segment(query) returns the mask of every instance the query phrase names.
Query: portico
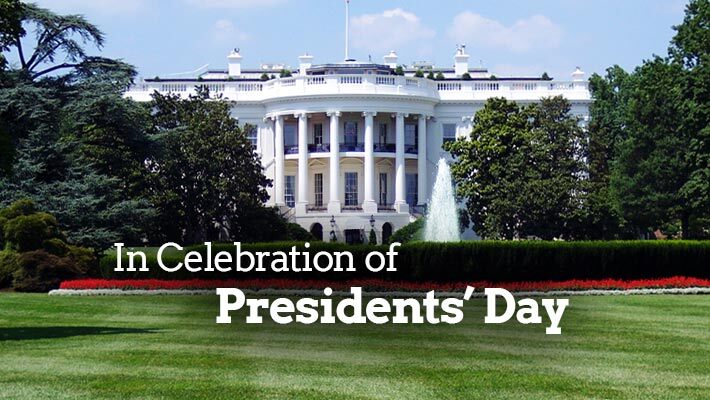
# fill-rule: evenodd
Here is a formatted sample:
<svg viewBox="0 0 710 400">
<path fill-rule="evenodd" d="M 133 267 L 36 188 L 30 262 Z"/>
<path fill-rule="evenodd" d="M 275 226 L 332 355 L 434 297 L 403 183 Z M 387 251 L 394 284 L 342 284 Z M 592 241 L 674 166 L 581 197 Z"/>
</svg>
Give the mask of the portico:
<svg viewBox="0 0 710 400">
<path fill-rule="evenodd" d="M 275 167 L 274 186 L 283 190 L 275 190 L 275 204 L 294 209 L 296 217 L 318 212 L 336 215 L 344 211 L 371 214 L 391 212 L 408 214 L 410 206 L 425 205 L 427 194 L 427 167 L 426 156 L 428 115 L 386 111 L 346 111 L 325 111 L 321 112 L 299 112 L 269 116 L 274 130 Z M 408 191 L 408 182 L 414 186 Z"/>
</svg>

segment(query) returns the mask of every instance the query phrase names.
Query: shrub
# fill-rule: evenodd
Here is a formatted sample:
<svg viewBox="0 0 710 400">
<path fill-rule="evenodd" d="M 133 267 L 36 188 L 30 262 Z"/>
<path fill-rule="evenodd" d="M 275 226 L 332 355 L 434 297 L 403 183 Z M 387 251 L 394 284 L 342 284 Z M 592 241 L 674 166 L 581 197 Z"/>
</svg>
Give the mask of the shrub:
<svg viewBox="0 0 710 400">
<path fill-rule="evenodd" d="M 403 76 L 405 74 L 403 66 L 399 65 L 395 68 L 394 74 L 396 75 Z"/>
<path fill-rule="evenodd" d="M 88 271 L 85 267 L 72 256 L 60 257 L 49 253 L 44 250 L 36 250 L 19 254 L 18 261 L 19 268 L 13 273 L 13 286 L 17 291 L 32 292 L 46 292 L 52 289 L 58 288 L 60 283 L 64 280 L 72 279 L 85 276 Z"/>
<path fill-rule="evenodd" d="M 287 69 L 282 69 L 280 72 L 280 77 L 283 78 L 287 77 L 291 77 L 292 75 L 291 71 Z"/>
<path fill-rule="evenodd" d="M 8 287 L 11 284 L 13 275 L 19 268 L 18 262 L 17 261 L 18 255 L 16 252 L 8 250 L 0 251 L 0 288 Z"/>
<path fill-rule="evenodd" d="M 427 75 L 427 79 L 433 80 L 435 79 L 435 75 L 434 75 L 433 71 L 430 71 Z"/>
<path fill-rule="evenodd" d="M 415 72 L 414 76 L 418 78 L 423 78 L 424 76 L 423 70 L 419 69 Z"/>
<path fill-rule="evenodd" d="M 294 241 L 302 242 L 311 241 L 316 241 L 315 237 L 308 231 L 303 228 L 298 224 L 294 223 L 287 223 L 287 240 Z"/>
<path fill-rule="evenodd" d="M 435 80 L 444 80 L 445 78 L 442 72 L 439 71 L 439 73 L 438 71 L 435 77 Z"/>
<path fill-rule="evenodd" d="M 397 242 L 402 243 L 407 243 L 416 240 L 421 240 L 423 237 L 423 231 L 425 222 L 424 218 L 420 218 L 415 221 L 405 226 L 394 232 L 392 236 L 389 238 L 388 243 L 393 243 Z"/>
<path fill-rule="evenodd" d="M 468 72 L 464 72 L 466 73 L 462 74 L 462 80 L 470 80 L 472 79 L 470 74 Z"/>
<path fill-rule="evenodd" d="M 266 73 L 262 73 L 261 77 L 260 75 L 260 80 L 263 81 L 268 81 L 270 79 L 268 74 Z"/>
<path fill-rule="evenodd" d="M 20 215 L 7 221 L 4 225 L 4 238 L 10 248 L 20 252 L 35 250 L 41 248 L 44 241 L 48 239 L 60 237 L 57 221 L 51 214 L 39 212 L 28 215 Z"/>
<path fill-rule="evenodd" d="M 9 220 L 17 217 L 21 215 L 29 215 L 34 213 L 37 211 L 35 205 L 31 200 L 27 199 L 22 199 L 17 201 L 16 201 L 6 208 L 1 210 L 0 211 L 0 218 L 4 218 L 5 220 Z"/>
</svg>

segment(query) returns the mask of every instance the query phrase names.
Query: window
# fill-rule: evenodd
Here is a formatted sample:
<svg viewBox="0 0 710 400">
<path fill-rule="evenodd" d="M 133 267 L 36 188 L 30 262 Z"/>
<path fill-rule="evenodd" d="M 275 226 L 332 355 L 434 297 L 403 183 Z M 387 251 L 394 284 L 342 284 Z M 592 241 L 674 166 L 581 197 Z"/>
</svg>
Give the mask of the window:
<svg viewBox="0 0 710 400">
<path fill-rule="evenodd" d="M 387 124 L 382 122 L 379 126 L 379 144 L 383 145 L 387 143 Z"/>
<path fill-rule="evenodd" d="M 297 131 L 297 125 L 292 123 L 285 123 L 284 126 L 284 142 L 285 146 L 295 146 L 298 144 Z"/>
<path fill-rule="evenodd" d="M 406 196 L 406 200 L 410 207 L 415 207 L 418 203 L 418 174 L 406 174 L 406 185 L 407 191 Z"/>
<path fill-rule="evenodd" d="M 452 142 L 456 140 L 456 124 L 443 124 L 443 143 Z"/>
<path fill-rule="evenodd" d="M 258 128 L 254 126 L 251 126 L 249 130 L 247 132 L 247 138 L 248 140 L 251 144 L 253 149 L 255 150 L 257 149 L 258 137 Z"/>
<path fill-rule="evenodd" d="M 387 173 L 380 173 L 379 176 L 379 204 L 383 206 L 387 204 Z"/>
<path fill-rule="evenodd" d="M 357 172 L 345 172 L 345 206 L 354 206 L 358 205 L 358 176 Z"/>
<path fill-rule="evenodd" d="M 315 193 L 315 206 L 320 207 L 323 205 L 323 174 L 321 173 L 316 173 L 314 177 Z"/>
<path fill-rule="evenodd" d="M 416 146 L 417 142 L 417 126 L 414 124 L 406 124 L 405 127 L 405 146 Z"/>
<path fill-rule="evenodd" d="M 346 121 L 344 127 L 345 127 L 344 131 L 345 143 L 347 145 L 357 145 L 357 122 Z"/>
<path fill-rule="evenodd" d="M 295 197 L 294 193 L 295 189 L 295 175 L 289 175 L 285 177 L 285 201 L 287 206 L 292 208 L 295 207 Z"/>
<path fill-rule="evenodd" d="M 292 123 L 285 123 L 284 126 L 284 148 L 286 154 L 294 154 L 298 153 L 298 144 L 297 129 L 297 125 Z"/>
<path fill-rule="evenodd" d="M 319 123 L 314 125 L 314 145 L 319 146 L 323 144 L 323 124 Z"/>
</svg>

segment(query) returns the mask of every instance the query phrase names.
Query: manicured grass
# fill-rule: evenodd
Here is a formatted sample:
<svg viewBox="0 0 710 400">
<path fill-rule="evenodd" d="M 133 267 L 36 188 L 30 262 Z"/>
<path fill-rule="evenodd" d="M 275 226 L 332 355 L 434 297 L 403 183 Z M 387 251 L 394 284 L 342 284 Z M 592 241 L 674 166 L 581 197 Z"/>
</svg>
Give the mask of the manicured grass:
<svg viewBox="0 0 710 400">
<path fill-rule="evenodd" d="M 573 297 L 562 321 L 563 336 L 545 336 L 543 326 L 483 325 L 484 301 L 472 301 L 460 325 L 311 326 L 244 325 L 244 315 L 235 316 L 233 325 L 216 325 L 217 297 L 62 297 L 0 293 L 0 398 L 187 398 L 424 399 L 458 398 L 467 399 L 576 399 L 580 398 L 629 399 L 706 399 L 710 390 L 710 296 L 647 296 Z"/>
</svg>

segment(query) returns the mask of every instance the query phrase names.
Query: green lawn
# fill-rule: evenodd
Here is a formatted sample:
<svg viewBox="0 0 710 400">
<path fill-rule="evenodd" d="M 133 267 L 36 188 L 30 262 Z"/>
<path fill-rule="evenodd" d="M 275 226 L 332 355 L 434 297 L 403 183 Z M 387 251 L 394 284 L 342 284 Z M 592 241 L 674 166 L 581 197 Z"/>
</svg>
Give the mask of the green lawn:
<svg viewBox="0 0 710 400">
<path fill-rule="evenodd" d="M 479 299 L 466 309 L 464 322 L 458 325 L 308 326 L 245 325 L 241 314 L 232 325 L 216 325 L 217 296 L 181 297 L 62 297 L 0 293 L 0 398 L 198 398 L 415 399 L 419 398 L 504 399 L 572 399 L 576 398 L 665 399 L 709 398 L 710 394 L 710 296 L 655 296 L 573 297 L 562 321 L 563 336 L 545 336 L 543 326 L 483 325 L 484 303 Z"/>
</svg>

